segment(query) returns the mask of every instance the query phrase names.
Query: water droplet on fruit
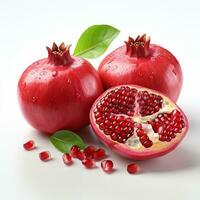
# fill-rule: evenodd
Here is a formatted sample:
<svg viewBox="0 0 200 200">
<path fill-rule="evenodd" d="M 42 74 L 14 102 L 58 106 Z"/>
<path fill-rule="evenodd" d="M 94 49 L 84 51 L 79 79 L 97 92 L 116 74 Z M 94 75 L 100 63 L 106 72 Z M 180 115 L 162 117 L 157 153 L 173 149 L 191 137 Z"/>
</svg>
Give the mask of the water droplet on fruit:
<svg viewBox="0 0 200 200">
<path fill-rule="evenodd" d="M 142 72 L 140 72 L 137 74 L 141 77 L 143 77 L 143 76 Z"/>
<path fill-rule="evenodd" d="M 23 81 L 21 85 L 24 89 L 26 86 L 26 82 Z"/>
<path fill-rule="evenodd" d="M 154 79 L 154 72 L 151 72 L 150 77 L 150 79 Z"/>
<path fill-rule="evenodd" d="M 40 63 L 38 62 L 34 62 L 33 65 L 38 65 Z"/>
<path fill-rule="evenodd" d="M 32 98 L 32 102 L 35 103 L 37 102 L 37 98 L 33 96 Z"/>
<path fill-rule="evenodd" d="M 41 71 L 40 74 L 40 76 L 43 76 L 48 73 L 45 71 Z"/>
<path fill-rule="evenodd" d="M 57 75 L 57 71 L 53 71 L 52 74 L 53 77 L 56 77 Z"/>
<path fill-rule="evenodd" d="M 154 76 L 152 75 L 150 75 L 150 79 L 154 79 Z"/>
<path fill-rule="evenodd" d="M 67 79 L 67 84 L 71 84 L 71 80 L 69 79 Z"/>
<path fill-rule="evenodd" d="M 178 75 L 177 74 L 174 68 L 172 71 L 174 74 L 174 75 Z"/>
<path fill-rule="evenodd" d="M 112 69 L 113 71 L 117 69 L 118 67 L 118 65 L 114 65 L 111 67 L 111 71 Z"/>
<path fill-rule="evenodd" d="M 81 95 L 80 93 L 76 93 L 77 98 L 80 99 Z"/>
</svg>

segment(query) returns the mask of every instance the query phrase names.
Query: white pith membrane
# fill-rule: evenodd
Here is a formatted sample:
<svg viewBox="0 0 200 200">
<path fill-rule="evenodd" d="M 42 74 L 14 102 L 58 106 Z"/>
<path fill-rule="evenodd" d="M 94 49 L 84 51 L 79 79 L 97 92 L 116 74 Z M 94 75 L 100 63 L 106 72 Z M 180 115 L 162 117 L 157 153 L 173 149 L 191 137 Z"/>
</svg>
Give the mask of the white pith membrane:
<svg viewBox="0 0 200 200">
<path fill-rule="evenodd" d="M 162 149 L 177 141 L 181 136 L 184 131 L 185 127 L 184 123 L 185 123 L 182 115 L 178 108 L 167 98 L 155 92 L 151 92 L 151 91 L 138 88 L 137 89 L 133 87 L 127 86 L 125 86 L 131 89 L 136 89 L 137 91 L 133 105 L 134 107 L 134 112 L 133 116 L 129 116 L 126 114 L 115 114 L 111 112 L 111 114 L 109 115 L 120 117 L 118 116 L 122 116 L 126 118 L 131 120 L 134 124 L 138 123 L 142 125 L 142 129 L 148 137 L 148 138 L 152 144 L 151 146 L 147 147 L 146 147 L 142 144 L 140 139 L 136 131 L 137 131 L 137 127 L 134 127 L 130 137 L 125 141 L 121 142 L 115 141 L 111 138 L 111 133 L 110 135 L 106 135 L 104 131 L 101 127 L 100 127 L 102 123 L 105 125 L 105 120 L 100 124 L 97 123 L 97 128 L 98 126 L 99 131 L 103 134 L 110 140 L 117 143 L 117 144 L 125 146 L 134 150 L 142 151 L 157 150 Z M 166 115 L 171 113 L 175 110 L 178 111 L 180 115 L 180 119 L 183 123 L 182 128 L 181 126 L 181 131 L 174 132 L 172 133 L 176 135 L 168 141 L 161 141 L 160 138 L 159 131 L 155 132 L 152 126 L 152 125 L 148 123 L 150 122 L 158 119 L 159 114 L 166 114 Z M 139 94 L 139 92 L 148 92 L 149 95 L 153 94 L 162 97 L 161 104 L 161 108 L 156 112 L 152 114 L 145 116 L 141 116 L 140 111 L 140 106 L 137 102 Z M 102 103 L 107 95 L 111 93 L 111 91 L 116 91 L 116 89 L 112 89 L 114 90 L 109 90 L 104 96 L 104 98 L 100 99 L 99 100 L 96 104 L 96 106 L 93 110 L 93 117 L 96 122 L 97 122 L 97 119 L 95 115 L 95 114 L 100 111 L 98 109 L 98 105 L 102 105 Z M 163 120 L 163 123 L 164 122 L 163 118 L 161 116 L 161 121 Z M 121 89 L 120 88 L 119 86 L 117 90 Z M 174 122 L 172 121 L 172 123 L 176 123 Z M 114 124 L 113 126 L 116 128 Z"/>
<path fill-rule="evenodd" d="M 169 145 L 169 142 L 167 142 L 159 141 L 159 134 L 153 130 L 152 125 L 148 124 L 147 125 L 147 121 L 153 120 L 161 113 L 171 113 L 175 108 L 175 106 L 170 104 L 164 98 L 162 106 L 164 106 L 157 112 L 151 115 L 146 116 L 142 117 L 143 116 L 138 117 L 134 117 L 131 119 L 135 122 L 138 122 L 142 124 L 143 129 L 148 136 L 151 141 L 153 142 L 153 146 L 149 148 L 153 148 L 156 147 L 156 149 L 164 147 L 165 145 Z M 125 143 L 125 144 L 134 149 L 145 149 L 141 143 L 136 133 L 136 131 L 134 128 L 134 133 Z M 179 135 L 175 136 L 178 137 L 178 136 Z"/>
</svg>

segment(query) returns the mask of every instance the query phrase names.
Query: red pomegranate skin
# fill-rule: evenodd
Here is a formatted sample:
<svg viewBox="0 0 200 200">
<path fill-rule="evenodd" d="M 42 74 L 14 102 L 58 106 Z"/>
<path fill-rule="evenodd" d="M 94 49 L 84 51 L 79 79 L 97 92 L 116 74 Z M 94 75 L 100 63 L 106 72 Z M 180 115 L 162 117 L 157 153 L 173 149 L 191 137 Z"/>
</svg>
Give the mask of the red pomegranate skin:
<svg viewBox="0 0 200 200">
<path fill-rule="evenodd" d="M 148 52 L 146 56 L 138 56 L 136 51 L 135 55 L 130 55 L 130 49 L 127 49 L 128 41 L 126 45 L 119 47 L 104 58 L 99 67 L 98 70 L 103 83 L 106 89 L 115 86 L 125 84 L 134 84 L 138 85 L 159 91 L 163 93 L 176 102 L 180 94 L 181 89 L 183 80 L 181 67 L 177 59 L 169 51 L 162 47 L 158 45 L 154 44 L 149 44 L 147 51 Z"/>
<path fill-rule="evenodd" d="M 89 62 L 84 59 L 78 57 L 70 56 L 68 50 L 67 54 L 62 57 L 50 57 L 51 50 L 49 47 L 49 57 L 35 62 L 24 71 L 18 83 L 18 93 L 20 106 L 24 116 L 30 125 L 41 132 L 52 134 L 56 131 L 62 129 L 77 130 L 86 126 L 89 122 L 89 111 L 95 99 L 102 93 L 103 89 L 100 78 L 97 72 Z"/>
</svg>

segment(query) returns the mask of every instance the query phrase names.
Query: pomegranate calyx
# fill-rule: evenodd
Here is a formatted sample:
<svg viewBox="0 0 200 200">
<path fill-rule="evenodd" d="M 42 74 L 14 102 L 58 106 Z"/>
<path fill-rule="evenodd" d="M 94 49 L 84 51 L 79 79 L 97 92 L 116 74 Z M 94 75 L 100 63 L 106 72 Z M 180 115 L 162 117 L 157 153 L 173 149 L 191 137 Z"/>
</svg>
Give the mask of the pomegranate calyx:
<svg viewBox="0 0 200 200">
<path fill-rule="evenodd" d="M 140 36 L 139 34 L 135 40 L 133 38 L 129 37 L 128 40 L 129 41 L 125 41 L 126 47 L 126 55 L 130 56 L 131 57 L 146 57 L 150 54 L 149 53 L 150 37 L 147 37 L 145 33 L 144 35 Z"/>
<path fill-rule="evenodd" d="M 57 65 L 69 65 L 73 60 L 70 54 L 70 49 L 71 45 L 64 46 L 66 45 L 63 43 L 60 44 L 60 46 L 56 46 L 58 45 L 54 42 L 52 46 L 52 48 L 46 47 L 48 52 L 48 56 L 49 62 L 54 64 Z"/>
</svg>

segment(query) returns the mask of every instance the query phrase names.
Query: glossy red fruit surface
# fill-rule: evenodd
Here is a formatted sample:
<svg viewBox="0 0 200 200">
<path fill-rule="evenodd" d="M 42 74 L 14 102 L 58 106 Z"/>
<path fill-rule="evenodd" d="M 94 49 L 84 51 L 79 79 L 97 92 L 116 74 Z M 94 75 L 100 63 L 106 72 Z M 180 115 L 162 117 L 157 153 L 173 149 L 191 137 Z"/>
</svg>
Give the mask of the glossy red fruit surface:
<svg viewBox="0 0 200 200">
<path fill-rule="evenodd" d="M 186 116 L 180 108 L 166 96 L 156 91 L 138 86 L 134 85 L 123 85 L 111 88 L 106 91 L 96 100 L 91 109 L 90 116 L 91 125 L 96 135 L 109 147 L 118 153 L 129 158 L 141 160 L 161 156 L 173 150 L 181 141 L 185 135 L 188 129 L 188 122 Z"/>
<path fill-rule="evenodd" d="M 82 58 L 71 56 L 69 52 L 69 46 L 65 46 L 63 42 L 59 47 L 54 42 L 52 49 L 47 47 L 48 53 L 48 57 L 35 62 L 24 71 L 18 83 L 18 93 L 20 105 L 25 118 L 33 127 L 42 132 L 51 134 L 56 131 L 61 129 L 76 130 L 82 128 L 89 123 L 89 111 L 94 101 L 103 91 L 101 80 L 97 72 L 89 62 Z"/>
<path fill-rule="evenodd" d="M 142 37 L 138 36 L 135 40 L 129 37 L 129 38 L 125 45 L 118 48 L 105 57 L 101 63 L 98 69 L 101 78 L 105 87 L 108 88 L 119 85 L 126 84 L 134 84 L 138 85 L 159 91 L 163 93 L 175 102 L 176 102 L 179 96 L 182 86 L 182 71 L 179 63 L 173 54 L 164 48 L 155 44 L 150 44 L 150 39 L 143 35 Z"/>
</svg>

